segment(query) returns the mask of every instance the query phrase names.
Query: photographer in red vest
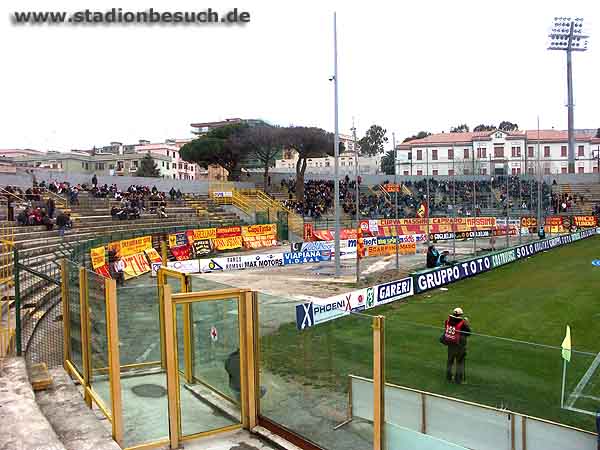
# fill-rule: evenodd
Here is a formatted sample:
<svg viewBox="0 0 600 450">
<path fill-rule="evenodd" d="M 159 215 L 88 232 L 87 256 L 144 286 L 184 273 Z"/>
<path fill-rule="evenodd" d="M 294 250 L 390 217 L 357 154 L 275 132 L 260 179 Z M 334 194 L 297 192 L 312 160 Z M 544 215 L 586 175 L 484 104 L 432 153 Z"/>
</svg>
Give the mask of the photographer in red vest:
<svg viewBox="0 0 600 450">
<path fill-rule="evenodd" d="M 464 380 L 467 339 L 471 332 L 468 320 L 464 315 L 462 308 L 458 307 L 453 310 L 444 324 L 444 332 L 440 340 L 448 349 L 447 368 L 446 377 L 449 382 L 453 381 L 457 384 L 461 384 Z M 456 362 L 456 368 L 455 375 L 453 378 L 453 366 Z"/>
</svg>

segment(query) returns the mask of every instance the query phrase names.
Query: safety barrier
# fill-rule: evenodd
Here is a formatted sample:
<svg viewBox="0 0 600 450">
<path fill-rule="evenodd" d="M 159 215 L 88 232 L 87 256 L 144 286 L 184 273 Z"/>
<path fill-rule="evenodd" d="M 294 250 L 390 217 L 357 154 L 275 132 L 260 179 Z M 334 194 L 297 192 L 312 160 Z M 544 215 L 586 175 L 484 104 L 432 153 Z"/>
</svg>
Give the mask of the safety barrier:
<svg viewBox="0 0 600 450">
<path fill-rule="evenodd" d="M 593 433 L 564 425 L 502 409 L 495 408 L 454 398 L 386 383 L 385 388 L 385 409 L 386 433 L 393 433 L 388 438 L 388 450 L 409 448 L 414 449 L 466 449 L 475 448 L 479 450 L 562 450 L 567 448 L 592 449 L 598 437 Z M 357 419 L 373 421 L 373 383 L 370 379 L 349 375 L 350 387 L 348 397 L 349 421 Z"/>
</svg>

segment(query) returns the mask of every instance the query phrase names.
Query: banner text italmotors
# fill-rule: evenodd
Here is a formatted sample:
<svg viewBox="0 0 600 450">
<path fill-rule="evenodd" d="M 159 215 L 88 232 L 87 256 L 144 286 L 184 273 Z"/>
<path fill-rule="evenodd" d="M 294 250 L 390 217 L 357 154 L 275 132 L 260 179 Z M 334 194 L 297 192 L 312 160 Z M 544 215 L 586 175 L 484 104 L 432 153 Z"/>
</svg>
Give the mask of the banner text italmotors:
<svg viewBox="0 0 600 450">
<path fill-rule="evenodd" d="M 250 12 L 242 11 L 235 8 L 221 14 L 211 8 L 199 11 L 159 11 L 152 8 L 142 11 L 125 11 L 121 8 L 113 8 L 109 10 L 101 11 L 86 9 L 70 13 L 65 11 L 18 11 L 12 13 L 12 23 L 20 25 L 28 24 L 33 25 L 59 25 L 63 24 L 74 25 L 150 25 L 161 24 L 178 25 L 209 24 L 213 25 L 220 24 L 232 24 L 243 25 L 250 22 Z"/>
</svg>

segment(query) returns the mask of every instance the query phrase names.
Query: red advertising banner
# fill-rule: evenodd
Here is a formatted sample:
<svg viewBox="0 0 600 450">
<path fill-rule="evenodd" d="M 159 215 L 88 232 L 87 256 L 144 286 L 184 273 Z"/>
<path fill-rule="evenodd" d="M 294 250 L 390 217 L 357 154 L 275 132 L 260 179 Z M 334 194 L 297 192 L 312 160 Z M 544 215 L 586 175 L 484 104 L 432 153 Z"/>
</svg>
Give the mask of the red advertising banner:
<svg viewBox="0 0 600 450">
<path fill-rule="evenodd" d="M 313 240 L 321 240 L 330 241 L 335 239 L 335 232 L 328 230 L 313 230 L 314 236 Z M 340 239 L 356 239 L 357 235 L 357 231 L 354 229 L 341 229 L 340 232 Z"/>
<path fill-rule="evenodd" d="M 176 260 L 181 261 L 189 260 L 190 258 L 191 252 L 191 248 L 188 244 L 183 246 L 170 248 L 171 252 L 176 259 Z"/>
<path fill-rule="evenodd" d="M 596 216 L 573 216 L 573 223 L 578 227 L 585 228 L 590 227 L 596 227 L 597 225 L 597 220 Z"/>
<path fill-rule="evenodd" d="M 216 233 L 216 238 L 226 238 L 240 236 L 242 235 L 242 230 L 241 226 L 231 226 L 229 227 L 217 228 Z"/>
<path fill-rule="evenodd" d="M 304 226 L 304 241 L 313 241 L 314 239 L 314 231 L 313 224 L 311 223 L 305 223 Z"/>
</svg>

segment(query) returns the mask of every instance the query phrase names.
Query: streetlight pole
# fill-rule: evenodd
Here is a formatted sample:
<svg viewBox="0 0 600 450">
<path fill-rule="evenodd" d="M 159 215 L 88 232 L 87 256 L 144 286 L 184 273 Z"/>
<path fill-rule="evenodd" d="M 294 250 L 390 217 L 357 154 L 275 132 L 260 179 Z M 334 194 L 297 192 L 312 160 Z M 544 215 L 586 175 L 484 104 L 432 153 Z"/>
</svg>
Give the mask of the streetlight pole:
<svg viewBox="0 0 600 450">
<path fill-rule="evenodd" d="M 567 86 L 568 128 L 568 173 L 575 173 L 575 150 L 574 117 L 573 83 L 572 74 L 572 51 L 586 51 L 588 42 L 587 39 L 590 36 L 583 34 L 583 18 L 555 17 L 553 27 L 549 35 L 550 41 L 548 49 L 566 51 L 567 67 Z"/>
<path fill-rule="evenodd" d="M 541 168 L 540 141 L 540 136 L 539 115 L 537 118 L 537 181 L 537 225 L 539 231 L 539 227 L 543 226 L 542 221 L 542 212 L 541 208 L 542 196 L 542 190 L 541 185 L 543 178 L 542 179 Z"/>
<path fill-rule="evenodd" d="M 357 142 L 356 135 L 356 129 L 354 123 L 354 117 L 352 129 L 353 137 L 353 142 L 355 153 L 355 179 L 356 201 L 356 223 L 357 231 L 360 226 L 360 198 L 359 175 L 359 159 Z M 356 269 L 356 282 L 358 286 L 360 279 L 360 261 L 361 255 L 358 246 L 358 234 L 357 236 L 357 246 Z"/>
<path fill-rule="evenodd" d="M 397 157 L 397 152 L 395 138 L 395 132 L 393 132 L 392 135 L 393 152 L 394 158 L 394 173 L 395 195 L 395 241 L 396 263 L 396 269 L 399 270 L 399 243 L 398 208 L 398 189 L 397 168 L 398 164 Z"/>
<path fill-rule="evenodd" d="M 473 141 L 472 154 L 472 166 L 473 188 L 473 194 L 472 213 L 475 218 L 476 216 L 475 212 L 476 206 L 476 189 L 475 166 L 475 141 Z M 477 231 L 476 220 L 474 217 L 474 222 L 473 247 L 473 254 L 476 255 L 477 253 L 476 247 L 477 243 Z"/>
<path fill-rule="evenodd" d="M 426 148 L 426 202 L 427 200 L 426 207 L 426 215 L 427 225 L 426 229 L 427 235 L 427 245 L 429 249 L 430 241 L 430 203 L 429 180 L 429 150 L 430 149 Z"/>
<path fill-rule="evenodd" d="M 336 12 L 333 13 L 333 30 L 334 52 L 334 73 L 333 77 L 334 85 L 334 200 L 335 222 L 335 240 L 334 244 L 335 252 L 335 276 L 339 277 L 341 273 L 340 246 L 340 215 L 339 192 L 339 140 L 338 117 L 338 80 L 337 53 L 337 31 Z"/>
</svg>

